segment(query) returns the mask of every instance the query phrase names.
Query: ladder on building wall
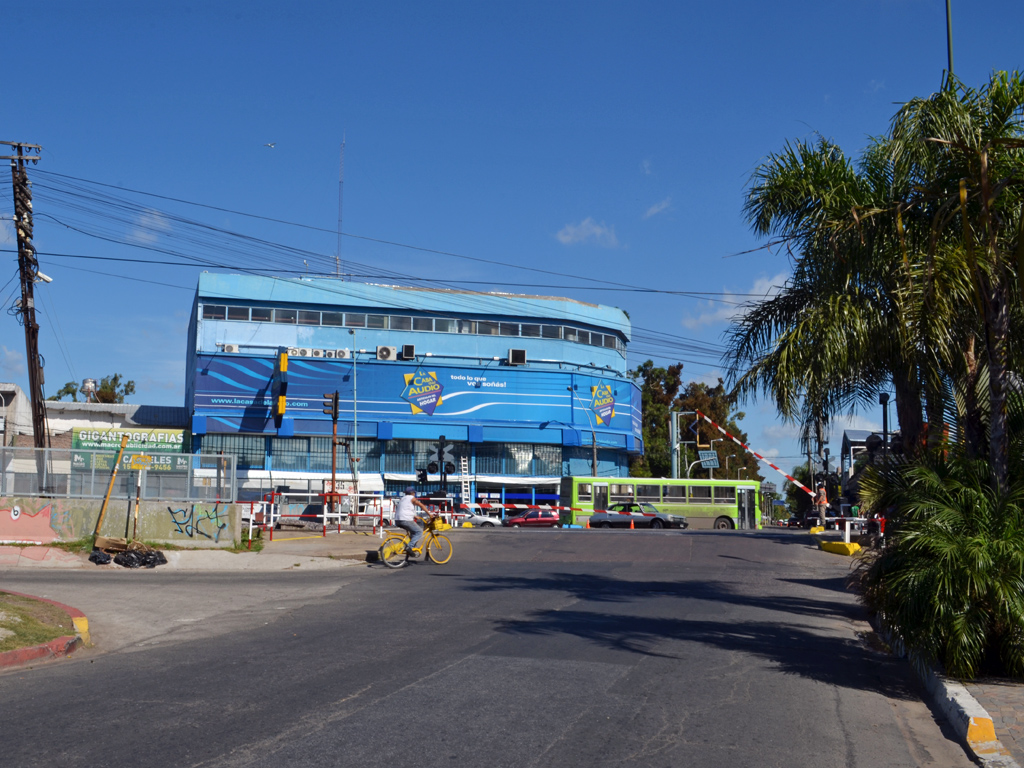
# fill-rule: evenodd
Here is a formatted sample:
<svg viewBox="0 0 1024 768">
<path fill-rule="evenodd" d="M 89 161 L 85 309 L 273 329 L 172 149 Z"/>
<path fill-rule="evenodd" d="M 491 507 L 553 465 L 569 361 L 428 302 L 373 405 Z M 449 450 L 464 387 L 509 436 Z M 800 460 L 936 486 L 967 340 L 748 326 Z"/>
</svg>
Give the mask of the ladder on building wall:
<svg viewBox="0 0 1024 768">
<path fill-rule="evenodd" d="M 461 489 L 461 503 L 466 504 L 472 503 L 473 499 L 470 498 L 471 488 L 470 490 L 469 459 L 467 456 L 461 456 L 460 461 Z"/>
</svg>

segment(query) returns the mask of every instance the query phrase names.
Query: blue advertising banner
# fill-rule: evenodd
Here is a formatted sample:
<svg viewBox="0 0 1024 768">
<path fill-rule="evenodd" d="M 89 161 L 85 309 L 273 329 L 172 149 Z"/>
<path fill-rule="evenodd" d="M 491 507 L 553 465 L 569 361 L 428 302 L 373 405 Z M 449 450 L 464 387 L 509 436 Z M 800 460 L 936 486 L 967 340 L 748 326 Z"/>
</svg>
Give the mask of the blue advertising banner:
<svg viewBox="0 0 1024 768">
<path fill-rule="evenodd" d="M 640 393 L 634 383 L 567 371 L 445 366 L 431 363 L 428 370 L 414 363 L 368 361 L 289 359 L 287 415 L 308 424 L 323 422 L 326 434 L 330 432 L 330 416 L 322 413 L 323 392 L 340 391 L 340 420 L 353 420 L 353 383 L 358 392 L 358 418 L 360 423 L 379 421 L 412 423 L 422 421 L 501 426 L 588 427 L 585 404 L 605 430 L 641 436 Z M 195 414 L 208 416 L 223 424 L 237 424 L 240 431 L 269 431 L 273 358 L 216 355 L 198 357 L 193 389 Z M 582 404 L 568 390 L 570 386 L 593 393 L 591 402 Z"/>
</svg>

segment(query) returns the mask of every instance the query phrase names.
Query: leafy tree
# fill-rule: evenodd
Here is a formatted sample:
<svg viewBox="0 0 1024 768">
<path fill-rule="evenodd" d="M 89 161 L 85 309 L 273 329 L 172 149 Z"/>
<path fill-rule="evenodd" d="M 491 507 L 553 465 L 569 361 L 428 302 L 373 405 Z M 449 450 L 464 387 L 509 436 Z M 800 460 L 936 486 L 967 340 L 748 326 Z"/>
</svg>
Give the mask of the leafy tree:
<svg viewBox="0 0 1024 768">
<path fill-rule="evenodd" d="M 73 402 L 77 402 L 78 384 L 73 381 L 67 383 L 53 395 L 46 399 L 50 401 L 60 401 L 66 396 L 70 396 Z"/>
<path fill-rule="evenodd" d="M 785 484 L 785 498 L 790 512 L 803 519 L 812 509 L 812 497 L 803 490 L 787 480 Z M 814 488 L 813 481 L 808 472 L 806 464 L 794 466 L 790 474 L 807 487 Z"/>
<path fill-rule="evenodd" d="M 700 410 L 744 442 L 748 440 L 737 424 L 745 415 L 735 410 L 735 398 L 727 392 L 721 378 L 715 386 L 690 381 L 684 388 L 681 374 L 684 366 L 680 363 L 664 368 L 655 366 L 649 359 L 629 375 L 640 382 L 643 412 L 643 432 L 645 455 L 631 464 L 631 476 L 669 477 L 671 473 L 671 451 L 669 429 L 669 411 L 682 412 Z M 721 470 L 715 476 L 726 477 L 726 457 L 734 456 L 728 465 L 729 476 L 760 480 L 757 461 L 751 455 L 729 440 L 713 444 L 720 457 Z M 722 436 L 703 421 L 697 427 L 702 445 Z M 683 446 L 680 455 L 680 474 L 685 475 L 688 458 L 691 463 L 696 457 L 692 446 Z M 695 423 L 694 417 L 684 417 L 681 421 L 682 430 Z M 691 432 L 680 435 L 682 441 L 696 442 L 696 436 Z M 739 472 L 740 468 L 746 468 L 746 473 Z"/>
<path fill-rule="evenodd" d="M 122 378 L 121 374 L 116 373 L 110 376 L 103 377 L 98 386 L 95 395 L 97 402 L 104 403 L 125 403 L 125 397 L 135 393 L 135 382 L 132 380 L 128 380 L 122 383 Z"/>
</svg>

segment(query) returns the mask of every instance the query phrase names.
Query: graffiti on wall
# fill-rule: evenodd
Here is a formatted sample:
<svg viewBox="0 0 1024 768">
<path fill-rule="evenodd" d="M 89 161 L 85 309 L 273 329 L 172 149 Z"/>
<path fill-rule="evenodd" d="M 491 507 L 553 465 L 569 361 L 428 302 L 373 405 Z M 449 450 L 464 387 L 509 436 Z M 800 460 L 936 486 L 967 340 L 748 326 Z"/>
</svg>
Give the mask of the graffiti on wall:
<svg viewBox="0 0 1024 768">
<path fill-rule="evenodd" d="M 52 503 L 46 500 L 18 499 L 8 501 L 7 508 L 0 508 L 0 541 L 15 542 L 50 543 L 56 539 L 57 535 L 51 525 Z"/>
<path fill-rule="evenodd" d="M 174 533 L 180 533 L 192 538 L 198 535 L 219 542 L 220 535 L 227 527 L 227 519 L 220 508 L 220 502 L 216 502 L 211 510 L 204 509 L 201 505 L 192 504 L 188 509 L 182 508 L 175 510 L 168 506 L 172 524 L 176 527 Z M 205 522 L 207 531 L 203 529 Z"/>
</svg>

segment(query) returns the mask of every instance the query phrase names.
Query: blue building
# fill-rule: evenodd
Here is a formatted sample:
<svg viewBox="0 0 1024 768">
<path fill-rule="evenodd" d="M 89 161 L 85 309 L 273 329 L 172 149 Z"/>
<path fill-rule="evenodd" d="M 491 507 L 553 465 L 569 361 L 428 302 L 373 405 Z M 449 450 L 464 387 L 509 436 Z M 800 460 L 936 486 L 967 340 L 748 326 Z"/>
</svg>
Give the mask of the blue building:
<svg viewBox="0 0 1024 768">
<path fill-rule="evenodd" d="M 558 478 L 567 474 L 590 475 L 594 440 L 600 476 L 627 476 L 629 455 L 642 452 L 640 391 L 626 375 L 626 345 L 631 337 L 629 319 L 619 309 L 562 298 L 363 284 L 326 278 L 279 279 L 270 277 L 203 273 L 200 277 L 188 334 L 186 405 L 191 414 L 192 452 L 237 454 L 242 487 L 252 496 L 280 485 L 318 492 L 331 471 L 332 418 L 323 412 L 325 392 L 340 392 L 339 436 L 347 439 L 338 451 L 336 472 L 344 481 L 357 467 L 361 489 L 394 492 L 415 481 L 417 469 L 426 468 L 440 436 L 450 443 L 455 470 L 445 490 L 452 495 L 503 501 L 551 500 L 557 493 Z M 288 351 L 286 411 L 276 419 L 271 410 L 278 350 Z M 432 473 L 424 492 L 439 490 L 440 477 Z"/>
</svg>

